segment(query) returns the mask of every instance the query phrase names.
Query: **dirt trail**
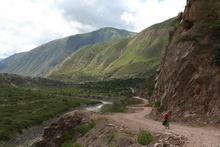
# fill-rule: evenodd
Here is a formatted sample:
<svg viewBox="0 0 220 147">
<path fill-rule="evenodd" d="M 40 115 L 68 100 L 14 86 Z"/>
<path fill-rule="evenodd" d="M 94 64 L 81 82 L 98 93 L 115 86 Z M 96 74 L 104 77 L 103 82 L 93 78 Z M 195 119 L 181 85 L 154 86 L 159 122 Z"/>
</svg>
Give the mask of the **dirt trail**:
<svg viewBox="0 0 220 147">
<path fill-rule="evenodd" d="M 181 135 L 185 136 L 187 138 L 187 142 L 185 146 L 186 147 L 220 147 L 220 129 L 212 127 L 194 127 L 187 125 L 176 123 L 172 123 L 172 120 L 170 123 L 170 129 L 166 129 L 163 127 L 161 122 L 153 120 L 147 117 L 146 116 L 151 112 L 152 108 L 150 107 L 146 107 L 147 102 L 148 103 L 146 99 L 141 99 L 145 102 L 142 104 L 134 107 L 139 110 L 138 111 L 134 113 L 119 113 L 107 116 L 110 120 L 119 125 L 121 125 L 134 129 L 144 129 L 149 130 L 153 132 L 172 134 Z M 142 98 L 136 97 L 134 97 L 140 99 Z"/>
</svg>

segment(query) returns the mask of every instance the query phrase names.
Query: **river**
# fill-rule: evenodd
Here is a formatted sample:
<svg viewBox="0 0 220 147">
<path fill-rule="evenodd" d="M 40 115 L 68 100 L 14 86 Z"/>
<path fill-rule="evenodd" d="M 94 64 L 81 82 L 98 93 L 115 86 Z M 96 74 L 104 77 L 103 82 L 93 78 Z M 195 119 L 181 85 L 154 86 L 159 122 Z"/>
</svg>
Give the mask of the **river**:
<svg viewBox="0 0 220 147">
<path fill-rule="evenodd" d="M 23 133 L 18 135 L 11 141 L 5 144 L 7 146 L 9 144 L 15 145 L 17 147 L 29 147 L 36 141 L 40 139 L 43 134 L 44 128 L 49 125 L 54 121 L 58 119 L 59 117 L 49 120 L 46 124 L 43 124 L 39 126 L 35 126 L 27 130 L 23 131 Z M 85 108 L 84 109 L 88 111 L 96 112 L 98 113 L 104 105 L 108 104 L 112 104 L 112 102 L 103 101 L 99 101 L 102 103 L 94 106 L 90 106 Z M 1 143 L 0 146 L 1 147 Z"/>
<path fill-rule="evenodd" d="M 112 104 L 112 102 L 102 101 L 101 102 L 103 103 L 98 105 L 85 108 L 85 110 L 95 112 L 100 112 L 101 108 L 105 105 L 108 104 Z"/>
</svg>

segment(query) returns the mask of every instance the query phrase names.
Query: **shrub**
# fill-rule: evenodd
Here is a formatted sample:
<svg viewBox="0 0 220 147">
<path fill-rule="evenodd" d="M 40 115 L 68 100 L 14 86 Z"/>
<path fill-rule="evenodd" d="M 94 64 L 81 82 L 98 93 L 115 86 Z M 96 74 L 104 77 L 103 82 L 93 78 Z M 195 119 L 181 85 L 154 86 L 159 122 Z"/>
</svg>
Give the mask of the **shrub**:
<svg viewBox="0 0 220 147">
<path fill-rule="evenodd" d="M 148 131 L 144 130 L 140 130 L 138 133 L 137 138 L 137 142 L 142 145 L 146 145 L 152 142 L 154 139 L 153 135 Z"/>
<path fill-rule="evenodd" d="M 67 142 L 63 142 L 65 143 L 62 143 L 61 147 L 71 147 L 71 144 Z"/>
<path fill-rule="evenodd" d="M 112 103 L 114 104 L 104 106 L 104 108 L 100 111 L 104 113 L 107 112 L 124 112 L 126 110 L 126 106 L 130 105 L 139 104 L 143 101 L 132 98 L 126 98 L 124 99 L 117 101 L 119 100 L 117 100 Z"/>
<path fill-rule="evenodd" d="M 185 34 L 186 35 L 182 35 L 177 39 L 176 43 L 184 42 L 191 41 L 195 41 L 198 39 L 196 38 L 200 36 L 199 35 L 195 35 Z"/>
<path fill-rule="evenodd" d="M 83 136 L 84 135 L 93 128 L 96 124 L 96 122 L 92 121 L 88 122 L 87 124 L 81 125 L 80 125 L 74 128 L 75 131 L 79 133 Z"/>
<path fill-rule="evenodd" d="M 71 142 L 75 142 L 77 139 L 77 138 L 79 135 L 82 136 L 84 135 L 92 129 L 96 124 L 96 122 L 95 121 L 91 121 L 85 124 L 79 125 L 71 129 L 67 132 L 65 134 L 62 139 L 62 147 L 67 147 L 71 146 Z"/>
<path fill-rule="evenodd" d="M 72 146 L 75 147 L 82 147 L 82 145 L 78 143 L 76 143 Z"/>
<path fill-rule="evenodd" d="M 160 100 L 156 100 L 154 103 L 154 106 L 157 108 L 159 108 L 161 104 Z"/>
<path fill-rule="evenodd" d="M 212 60 L 211 58 L 212 65 L 220 67 L 220 44 L 218 44 L 213 47 Z"/>
<path fill-rule="evenodd" d="M 209 27 L 209 28 L 212 32 L 215 38 L 216 36 L 217 38 L 220 37 L 220 28 L 219 30 L 220 26 L 220 20 L 219 19 L 212 22 L 210 22 Z"/>
<path fill-rule="evenodd" d="M 10 137 L 9 133 L 2 131 L 0 131 L 0 140 L 10 140 L 11 139 L 11 135 Z"/>
</svg>

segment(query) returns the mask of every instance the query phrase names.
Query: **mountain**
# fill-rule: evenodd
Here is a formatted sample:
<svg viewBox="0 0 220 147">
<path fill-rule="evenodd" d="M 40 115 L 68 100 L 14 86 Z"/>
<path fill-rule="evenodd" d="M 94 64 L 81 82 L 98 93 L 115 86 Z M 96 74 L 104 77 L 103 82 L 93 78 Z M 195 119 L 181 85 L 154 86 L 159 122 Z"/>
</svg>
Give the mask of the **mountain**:
<svg viewBox="0 0 220 147">
<path fill-rule="evenodd" d="M 171 111 L 173 119 L 184 120 L 192 120 L 195 122 L 210 123 L 218 125 L 220 124 L 220 61 L 220 30 L 219 32 L 220 24 L 220 4 L 218 0 L 209 1 L 199 0 L 196 1 L 192 0 L 188 0 L 183 14 L 181 23 L 171 36 L 169 44 L 167 47 L 164 59 L 160 69 L 158 67 L 155 88 L 155 99 L 158 103 L 158 107 L 155 111 L 155 114 L 161 115 L 161 113 Z"/>
<path fill-rule="evenodd" d="M 9 87 L 7 88 L 13 87 L 17 87 L 27 85 L 39 85 L 44 86 L 42 85 L 47 86 L 59 86 L 57 85 L 61 86 L 65 84 L 57 81 L 53 81 L 45 78 L 37 77 L 39 78 L 25 77 L 13 74 L 1 73 L 0 74 L 0 86 L 3 87 Z"/>
<path fill-rule="evenodd" d="M 94 44 L 99 43 L 115 40 L 132 36 L 136 34 L 137 33 L 129 32 L 129 31 L 112 28 L 104 28 L 88 33 L 75 35 L 60 39 L 58 39 L 42 45 L 30 51 L 21 53 L 15 54 L 1 61 L 0 62 L 0 72 L 5 73 L 10 73 L 17 74 L 25 76 L 40 77 L 44 76 L 49 70 L 61 62 L 67 57 L 74 52 L 80 48 L 86 45 Z"/>
<path fill-rule="evenodd" d="M 163 58 L 165 48 L 168 42 L 169 33 L 173 28 L 174 23 L 176 22 L 176 18 L 173 18 L 158 24 L 156 24 L 142 31 L 136 35 L 132 37 L 109 42 L 99 44 L 84 46 L 67 58 L 60 65 L 53 69 L 53 71 L 46 77 L 53 79 L 68 82 L 84 82 L 102 80 L 117 79 L 140 78 L 145 78 L 154 73 L 156 69 L 161 62 L 162 56 Z"/>
</svg>

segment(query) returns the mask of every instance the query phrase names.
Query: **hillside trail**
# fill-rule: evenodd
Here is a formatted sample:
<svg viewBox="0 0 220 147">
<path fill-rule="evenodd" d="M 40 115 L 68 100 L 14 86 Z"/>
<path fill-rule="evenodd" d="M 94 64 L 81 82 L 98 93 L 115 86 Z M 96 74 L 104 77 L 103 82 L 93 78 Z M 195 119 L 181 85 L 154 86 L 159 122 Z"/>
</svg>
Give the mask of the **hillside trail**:
<svg viewBox="0 0 220 147">
<path fill-rule="evenodd" d="M 143 103 L 135 106 L 136 107 L 132 107 L 133 109 L 137 109 L 138 111 L 131 113 L 119 113 L 108 115 L 106 117 L 115 124 L 130 128 L 131 129 L 137 129 L 135 130 L 143 129 L 151 131 L 157 133 L 170 134 L 181 135 L 187 138 L 187 141 L 184 147 L 220 147 L 220 129 L 218 128 L 212 127 L 190 126 L 182 123 L 172 122 L 171 118 L 170 125 L 170 129 L 166 129 L 162 126 L 162 122 L 153 120 L 151 118 L 147 117 L 150 113 L 152 109 L 152 107 L 147 107 L 148 101 L 145 99 L 138 97 L 134 97 L 134 98 L 143 100 Z"/>
</svg>

